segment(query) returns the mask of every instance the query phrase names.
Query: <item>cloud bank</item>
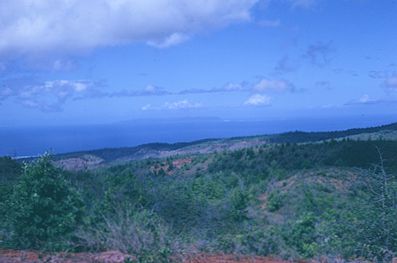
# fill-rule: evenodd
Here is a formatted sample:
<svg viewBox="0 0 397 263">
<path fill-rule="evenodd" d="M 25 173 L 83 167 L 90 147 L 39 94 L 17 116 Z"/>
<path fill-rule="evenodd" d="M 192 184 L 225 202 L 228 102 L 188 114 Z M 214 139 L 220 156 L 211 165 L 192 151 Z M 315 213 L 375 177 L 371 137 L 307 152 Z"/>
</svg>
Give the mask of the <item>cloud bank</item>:
<svg viewBox="0 0 397 263">
<path fill-rule="evenodd" d="M 289 82 L 284 80 L 270 79 L 262 79 L 253 87 L 254 91 L 259 92 L 266 92 L 270 91 L 277 92 L 293 92 L 295 89 L 293 85 Z"/>
<path fill-rule="evenodd" d="M 89 49 L 97 47 L 125 44 L 138 41 L 162 48 L 181 43 L 194 34 L 225 26 L 235 22 L 250 20 L 250 10 L 258 0 L 216 0 L 196 1 L 174 0 L 59 0 L 13 0 L 11 1 L 0 1 L 0 53 L 11 52 L 33 52 Z"/>
<path fill-rule="evenodd" d="M 0 102 L 7 100 L 12 100 L 17 103 L 27 107 L 34 108 L 46 112 L 61 111 L 63 107 L 68 101 L 98 98 L 115 98 L 138 97 L 165 96 L 199 94 L 224 93 L 249 93 L 254 94 L 251 98 L 246 101 L 245 105 L 263 105 L 269 103 L 269 97 L 263 94 L 284 93 L 291 93 L 299 91 L 291 82 L 281 79 L 276 79 L 262 78 L 253 83 L 246 82 L 236 83 L 229 83 L 221 87 L 205 89 L 196 89 L 172 90 L 149 84 L 145 88 L 141 89 L 132 88 L 119 90 L 109 90 L 106 83 L 97 81 L 87 80 L 68 80 L 64 79 L 40 81 L 29 78 L 9 78 L 11 79 L 0 80 Z M 198 103 L 192 103 L 186 100 L 168 103 L 160 107 L 154 107 L 151 105 L 147 105 L 142 108 L 143 110 L 156 109 L 179 109 L 198 108 L 202 105 Z"/>
<path fill-rule="evenodd" d="M 38 109 L 44 112 L 52 112 L 61 111 L 64 104 L 69 100 L 81 98 L 93 97 L 97 96 L 100 91 L 96 88 L 101 84 L 83 80 L 54 80 L 42 82 L 22 79 L 18 79 L 16 80 L 10 80 L 3 82 L 0 88 L 0 102 L 8 99 L 12 99 L 17 103 L 26 107 Z"/>
<path fill-rule="evenodd" d="M 192 102 L 186 99 L 182 100 L 173 102 L 167 102 L 160 106 L 153 106 L 150 104 L 148 104 L 142 107 L 141 109 L 142 111 L 155 110 L 184 110 L 201 108 L 202 106 L 202 104 L 200 103 Z"/>
</svg>

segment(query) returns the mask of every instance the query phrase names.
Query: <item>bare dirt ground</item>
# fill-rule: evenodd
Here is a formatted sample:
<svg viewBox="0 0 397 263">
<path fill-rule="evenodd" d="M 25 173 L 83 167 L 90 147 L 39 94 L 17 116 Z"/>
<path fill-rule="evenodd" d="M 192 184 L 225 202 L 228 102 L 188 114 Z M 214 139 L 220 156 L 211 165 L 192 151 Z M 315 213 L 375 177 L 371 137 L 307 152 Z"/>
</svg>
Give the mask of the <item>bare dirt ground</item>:
<svg viewBox="0 0 397 263">
<path fill-rule="evenodd" d="M 125 263 L 128 259 L 132 259 L 135 257 L 116 251 L 111 251 L 100 253 L 68 253 L 48 254 L 44 254 L 37 252 L 31 251 L 0 250 L 0 262 L 3 263 Z M 201 254 L 188 257 L 182 263 L 285 263 L 292 262 L 266 257 L 240 257 L 232 255 L 211 255 Z"/>
<path fill-rule="evenodd" d="M 268 257 L 244 257 L 232 255 L 207 255 L 203 254 L 201 255 L 197 255 L 191 258 L 185 260 L 184 263 L 283 263 L 292 262 Z"/>
<path fill-rule="evenodd" d="M 131 259 L 134 257 L 122 253 L 117 251 L 111 251 L 100 253 L 68 253 L 46 254 L 41 253 L 33 251 L 26 251 L 4 250 L 0 250 L 0 262 L 3 263 L 124 263 L 127 259 Z"/>
</svg>

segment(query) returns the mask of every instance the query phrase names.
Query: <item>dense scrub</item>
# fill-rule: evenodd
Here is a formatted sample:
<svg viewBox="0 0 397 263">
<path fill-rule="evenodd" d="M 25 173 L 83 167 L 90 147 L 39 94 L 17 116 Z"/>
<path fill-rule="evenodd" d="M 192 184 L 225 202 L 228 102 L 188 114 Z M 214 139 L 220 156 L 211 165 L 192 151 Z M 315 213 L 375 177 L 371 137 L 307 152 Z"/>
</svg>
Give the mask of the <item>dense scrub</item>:
<svg viewBox="0 0 397 263">
<path fill-rule="evenodd" d="M 242 150 L 190 157 L 192 161 L 179 168 L 172 164 L 172 157 L 165 160 L 146 160 L 94 171 L 66 172 L 53 167 L 47 156 L 21 168 L 19 164 L 10 159 L 4 159 L 0 169 L 2 181 L 0 209 L 2 215 L 0 237 L 0 246 L 21 249 L 32 249 L 90 251 L 119 250 L 137 255 L 137 262 L 167 262 L 177 254 L 200 252 L 220 252 L 251 255 L 273 255 L 290 258 L 342 257 L 346 259 L 361 258 L 377 261 L 389 261 L 397 251 L 397 184 L 396 173 L 397 143 L 389 141 L 332 141 L 324 143 L 269 145 Z M 167 163 L 161 174 L 155 168 Z"/>
<path fill-rule="evenodd" d="M 237 172 L 255 174 L 264 172 L 270 168 L 277 168 L 285 170 L 293 170 L 322 167 L 326 166 L 355 167 L 366 169 L 370 168 L 379 162 L 379 155 L 376 148 L 381 148 L 384 156 L 388 171 L 397 171 L 397 141 L 363 141 L 345 140 L 340 142 L 334 141 L 330 141 L 322 143 L 299 144 L 287 143 L 276 146 L 272 145 L 263 146 L 255 149 L 246 149 L 235 151 L 231 153 L 220 154 L 216 156 L 216 161 L 211 164 L 209 168 L 211 172 L 222 170 L 223 171 Z"/>
<path fill-rule="evenodd" d="M 346 137 L 362 134 L 369 133 L 375 133 L 387 131 L 393 131 L 397 130 L 397 122 L 392 124 L 374 127 L 364 128 L 358 128 L 340 131 L 312 132 L 302 132 L 300 131 L 290 132 L 269 136 L 269 141 L 277 143 L 297 143 L 312 142 L 328 140 L 336 139 Z"/>
</svg>

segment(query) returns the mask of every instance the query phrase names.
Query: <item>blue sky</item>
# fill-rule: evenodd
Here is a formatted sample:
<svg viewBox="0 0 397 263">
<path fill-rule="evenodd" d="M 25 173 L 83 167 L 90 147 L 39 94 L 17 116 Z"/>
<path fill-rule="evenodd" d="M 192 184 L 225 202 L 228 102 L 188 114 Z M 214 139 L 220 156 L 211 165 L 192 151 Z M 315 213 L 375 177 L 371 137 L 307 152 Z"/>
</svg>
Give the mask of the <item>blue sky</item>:
<svg viewBox="0 0 397 263">
<path fill-rule="evenodd" d="M 162 0 L 59 0 L 55 1 L 7 0 L 0 3 L 0 126 L 29 125 L 62 125 L 92 123 L 109 123 L 137 119 L 215 117 L 227 120 L 269 120 L 295 118 L 321 118 L 355 116 L 397 115 L 397 0 L 208 0 L 204 1 Z"/>
</svg>

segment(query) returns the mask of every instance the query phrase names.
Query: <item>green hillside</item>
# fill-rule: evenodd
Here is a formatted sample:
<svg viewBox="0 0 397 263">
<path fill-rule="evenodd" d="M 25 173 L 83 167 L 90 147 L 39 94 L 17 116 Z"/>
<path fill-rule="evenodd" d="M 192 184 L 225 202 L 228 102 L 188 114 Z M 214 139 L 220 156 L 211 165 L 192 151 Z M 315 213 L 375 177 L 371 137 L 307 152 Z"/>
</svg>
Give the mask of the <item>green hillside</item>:
<svg viewBox="0 0 397 263">
<path fill-rule="evenodd" d="M 35 249 L 50 251 L 98 251 L 117 250 L 136 255 L 136 262 L 178 262 L 178 256 L 197 253 L 272 256 L 295 260 L 324 258 L 330 262 L 338 260 L 352 261 L 390 262 L 397 252 L 397 141 L 375 138 L 360 140 L 349 138 L 365 134 L 383 133 L 396 128 L 394 124 L 382 127 L 325 133 L 290 133 L 266 138 L 269 142 L 264 143 L 264 137 L 238 138 L 227 140 L 212 140 L 176 145 L 158 144 L 141 146 L 135 149 L 155 150 L 208 149 L 204 152 L 186 151 L 164 157 L 139 158 L 112 165 L 74 171 L 65 171 L 52 165 L 59 160 L 78 156 L 83 153 L 41 158 L 30 163 L 22 170 L 20 163 L 8 158 L 0 158 L 0 214 L 4 215 L 0 223 L 0 248 Z M 110 161 L 135 153 L 131 148 L 125 148 L 116 154 L 115 150 L 108 150 L 85 152 Z M 247 144 L 247 140 L 255 140 L 254 144 Z"/>
<path fill-rule="evenodd" d="M 226 139 L 210 139 L 188 142 L 171 144 L 163 143 L 156 143 L 146 144 L 134 147 L 112 148 L 94 150 L 55 155 L 53 159 L 57 161 L 67 160 L 59 163 L 60 167 L 71 170 L 75 170 L 88 169 L 120 164 L 135 160 L 139 160 L 151 158 L 164 158 L 172 156 L 191 154 L 206 154 L 224 151 L 231 151 L 259 146 L 272 144 L 299 143 L 317 142 L 348 139 L 351 140 L 362 140 L 366 141 L 377 140 L 397 141 L 397 123 L 369 128 L 353 129 L 341 131 L 321 132 L 292 132 L 270 135 L 262 135 L 247 137 L 238 137 Z"/>
</svg>

